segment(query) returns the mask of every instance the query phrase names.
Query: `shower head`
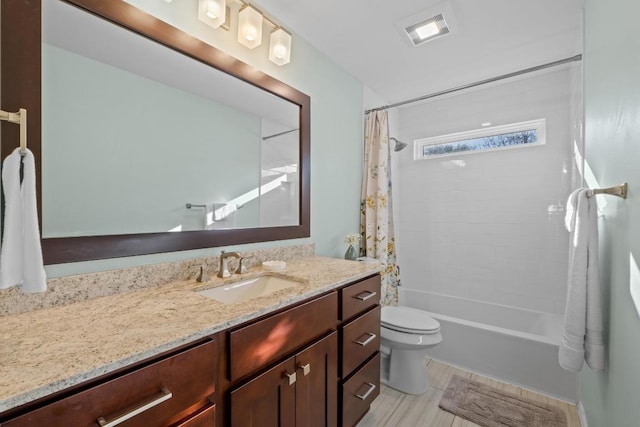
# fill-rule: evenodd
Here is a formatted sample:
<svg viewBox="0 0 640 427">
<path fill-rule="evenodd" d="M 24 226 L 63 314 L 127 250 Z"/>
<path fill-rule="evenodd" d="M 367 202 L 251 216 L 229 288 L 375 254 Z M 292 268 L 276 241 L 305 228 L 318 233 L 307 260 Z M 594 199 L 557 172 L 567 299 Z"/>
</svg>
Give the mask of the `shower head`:
<svg viewBox="0 0 640 427">
<path fill-rule="evenodd" d="M 391 140 L 395 142 L 394 151 L 397 152 L 398 152 L 404 149 L 408 144 L 401 141 L 393 137 L 390 137 L 390 141 Z"/>
</svg>

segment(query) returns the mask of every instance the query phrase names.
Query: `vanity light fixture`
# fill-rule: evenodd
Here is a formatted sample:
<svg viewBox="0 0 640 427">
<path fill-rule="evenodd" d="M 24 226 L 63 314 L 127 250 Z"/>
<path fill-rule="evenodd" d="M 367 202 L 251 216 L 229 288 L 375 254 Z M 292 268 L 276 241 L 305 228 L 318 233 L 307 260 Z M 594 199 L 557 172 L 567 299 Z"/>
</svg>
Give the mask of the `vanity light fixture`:
<svg viewBox="0 0 640 427">
<path fill-rule="evenodd" d="M 258 46 L 262 43 L 262 29 L 263 17 L 262 13 L 250 5 L 245 5 L 240 11 L 238 17 L 238 42 L 251 49 L 252 49 Z"/>
<path fill-rule="evenodd" d="M 271 33 L 270 37 L 269 60 L 280 66 L 284 65 L 290 62 L 291 48 L 291 42 L 292 38 L 290 34 L 280 27 L 276 27 Z"/>
<path fill-rule="evenodd" d="M 198 11 L 198 19 L 212 27 L 217 28 L 224 24 L 227 18 L 227 9 L 226 0 L 199 0 Z"/>
<path fill-rule="evenodd" d="M 270 34 L 269 47 L 269 60 L 280 66 L 290 63 L 291 55 L 292 35 L 268 17 L 264 16 L 261 11 L 244 0 L 198 0 L 198 19 L 214 28 L 230 29 L 231 14 L 237 12 L 237 41 L 251 50 L 262 44 L 263 26 L 267 25 L 273 29 Z M 163 0 L 169 3 L 173 0 Z"/>
</svg>

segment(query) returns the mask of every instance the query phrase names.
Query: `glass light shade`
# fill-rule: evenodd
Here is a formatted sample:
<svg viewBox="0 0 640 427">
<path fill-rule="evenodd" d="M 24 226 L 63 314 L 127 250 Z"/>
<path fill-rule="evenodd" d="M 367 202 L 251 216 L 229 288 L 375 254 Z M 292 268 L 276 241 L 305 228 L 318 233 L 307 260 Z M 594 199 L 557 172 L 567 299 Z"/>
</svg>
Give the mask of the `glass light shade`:
<svg viewBox="0 0 640 427">
<path fill-rule="evenodd" d="M 281 28 L 275 28 L 272 32 L 270 37 L 269 60 L 280 66 L 290 62 L 291 48 L 291 43 L 292 39 L 291 35 Z"/>
<path fill-rule="evenodd" d="M 262 15 L 259 11 L 248 5 L 239 12 L 238 19 L 238 42 L 251 49 L 252 49 L 260 45 L 262 41 Z"/>
<path fill-rule="evenodd" d="M 226 18 L 226 0 L 199 0 L 198 14 L 198 18 L 213 28 L 217 28 L 225 22 Z"/>
</svg>

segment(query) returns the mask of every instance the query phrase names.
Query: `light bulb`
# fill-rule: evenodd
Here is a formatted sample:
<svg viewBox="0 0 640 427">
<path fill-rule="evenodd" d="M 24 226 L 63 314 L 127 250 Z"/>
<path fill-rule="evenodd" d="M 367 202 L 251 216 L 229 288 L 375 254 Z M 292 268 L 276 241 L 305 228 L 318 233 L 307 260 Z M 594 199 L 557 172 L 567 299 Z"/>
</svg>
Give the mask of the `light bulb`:
<svg viewBox="0 0 640 427">
<path fill-rule="evenodd" d="M 210 26 L 214 28 L 217 28 L 224 24 L 226 19 L 226 0 L 199 0 L 198 13 L 198 19 Z"/>
<path fill-rule="evenodd" d="M 255 27 L 248 27 L 246 30 L 245 39 L 249 41 L 254 41 L 256 38 L 256 31 Z"/>
<path fill-rule="evenodd" d="M 278 65 L 284 65 L 290 62 L 291 48 L 291 42 L 292 38 L 291 35 L 281 28 L 278 27 L 273 30 L 270 37 L 269 58 L 271 61 Z"/>
<path fill-rule="evenodd" d="M 239 13 L 238 18 L 238 42 L 251 49 L 252 49 L 260 45 L 262 41 L 262 32 L 263 18 L 261 13 L 250 5 L 246 5 Z"/>
<path fill-rule="evenodd" d="M 218 18 L 219 14 L 220 14 L 219 5 L 213 1 L 209 1 L 208 3 L 206 15 L 212 19 L 214 19 Z"/>
<path fill-rule="evenodd" d="M 274 54 L 276 58 L 280 59 L 284 59 L 286 55 L 286 51 L 287 51 L 286 47 L 280 44 L 278 44 L 274 49 Z"/>
</svg>

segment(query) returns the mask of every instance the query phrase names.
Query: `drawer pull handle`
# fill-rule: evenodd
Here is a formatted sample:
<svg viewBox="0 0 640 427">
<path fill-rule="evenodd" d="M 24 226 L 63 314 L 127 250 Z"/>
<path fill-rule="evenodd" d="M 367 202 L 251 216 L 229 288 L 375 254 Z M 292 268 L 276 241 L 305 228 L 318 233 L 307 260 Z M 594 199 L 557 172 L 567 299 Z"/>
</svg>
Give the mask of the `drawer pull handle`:
<svg viewBox="0 0 640 427">
<path fill-rule="evenodd" d="M 366 400 L 369 395 L 376 389 L 376 385 L 371 383 L 366 383 L 362 385 L 367 385 L 368 387 L 367 391 L 362 394 L 355 394 L 356 397 L 362 400 Z"/>
<path fill-rule="evenodd" d="M 135 416 L 172 398 L 172 393 L 167 389 L 163 387 L 158 395 L 141 402 L 140 404 L 123 414 L 119 415 L 109 421 L 103 417 L 100 417 L 96 420 L 101 427 L 114 427 Z"/>
<path fill-rule="evenodd" d="M 310 370 L 310 365 L 309 363 L 305 365 L 300 365 L 299 368 L 302 369 L 304 377 L 305 376 L 306 376 L 310 373 L 311 369 Z"/>
<path fill-rule="evenodd" d="M 352 297 L 361 301 L 365 301 L 377 295 L 377 292 L 373 291 L 366 291 Z"/>
<path fill-rule="evenodd" d="M 365 334 L 369 336 L 364 340 L 359 339 L 353 342 L 359 345 L 364 347 L 365 346 L 374 340 L 377 336 L 376 334 L 371 333 L 367 333 Z"/>
<path fill-rule="evenodd" d="M 288 384 L 291 385 L 295 384 L 297 379 L 297 376 L 295 372 L 291 373 L 285 372 L 285 375 L 288 379 Z"/>
</svg>

